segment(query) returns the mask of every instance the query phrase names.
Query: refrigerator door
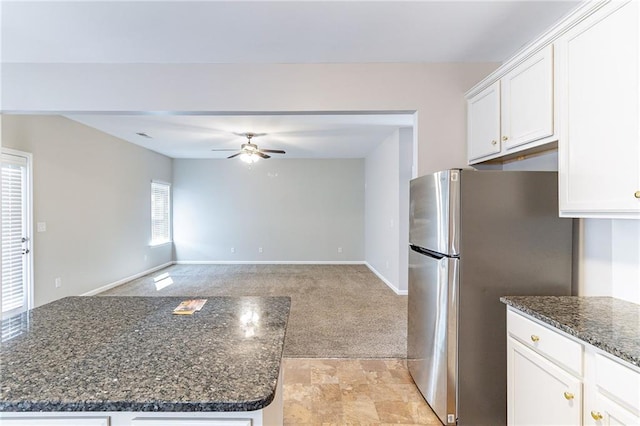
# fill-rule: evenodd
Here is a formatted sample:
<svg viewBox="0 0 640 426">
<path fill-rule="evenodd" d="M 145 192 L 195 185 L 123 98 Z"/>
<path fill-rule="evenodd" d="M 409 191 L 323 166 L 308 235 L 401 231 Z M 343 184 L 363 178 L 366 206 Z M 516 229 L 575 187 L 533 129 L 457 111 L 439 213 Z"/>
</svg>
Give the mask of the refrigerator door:
<svg viewBox="0 0 640 426">
<path fill-rule="evenodd" d="M 417 386 L 433 410 L 444 424 L 455 424 L 457 413 L 456 397 L 457 393 L 457 306 L 459 259 L 422 253 L 418 247 L 411 247 L 409 257 L 408 320 L 408 335 L 407 362 L 409 370 Z"/>
<path fill-rule="evenodd" d="M 410 185 L 410 229 L 409 242 L 413 245 L 452 256 L 459 255 L 459 212 L 460 170 L 452 169 L 424 176 L 411 180 Z"/>
</svg>

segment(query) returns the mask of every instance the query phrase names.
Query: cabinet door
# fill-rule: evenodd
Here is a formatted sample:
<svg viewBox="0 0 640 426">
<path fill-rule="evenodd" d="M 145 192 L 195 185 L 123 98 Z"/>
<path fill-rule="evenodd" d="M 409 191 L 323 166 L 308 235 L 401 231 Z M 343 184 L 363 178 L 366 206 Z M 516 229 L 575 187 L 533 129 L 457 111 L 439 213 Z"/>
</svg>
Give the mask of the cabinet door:
<svg viewBox="0 0 640 426">
<path fill-rule="evenodd" d="M 553 47 L 549 45 L 539 52 L 512 70 L 501 79 L 502 142 L 504 143 L 504 148 L 508 149 L 554 135 L 553 78 Z"/>
<path fill-rule="evenodd" d="M 640 68 L 638 63 L 640 45 L 638 1 L 609 3 L 575 26 L 557 41 L 558 104 L 560 109 L 559 169 L 560 215 L 568 217 L 640 218 L 640 163 L 639 88 Z"/>
<path fill-rule="evenodd" d="M 596 391 L 593 407 L 585 407 L 586 411 L 585 416 L 585 425 L 592 426 L 636 426 L 640 425 L 640 416 L 634 414 L 608 398 L 601 393 Z"/>
<path fill-rule="evenodd" d="M 508 424 L 512 426 L 573 425 L 580 425 L 582 414 L 582 384 L 580 380 L 509 336 L 507 347 L 508 356 L 507 411 Z"/>
<path fill-rule="evenodd" d="M 470 163 L 474 160 L 494 154 L 499 153 L 501 149 L 500 138 L 500 82 L 498 81 L 473 97 L 467 100 L 468 126 L 468 133 L 467 137 L 468 145 L 468 159 Z"/>
</svg>

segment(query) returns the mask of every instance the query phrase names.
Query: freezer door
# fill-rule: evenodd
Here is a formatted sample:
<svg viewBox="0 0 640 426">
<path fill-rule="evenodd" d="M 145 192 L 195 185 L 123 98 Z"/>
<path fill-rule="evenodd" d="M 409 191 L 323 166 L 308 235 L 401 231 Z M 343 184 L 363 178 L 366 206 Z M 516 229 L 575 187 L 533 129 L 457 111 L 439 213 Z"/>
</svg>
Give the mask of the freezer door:
<svg viewBox="0 0 640 426">
<path fill-rule="evenodd" d="M 409 370 L 416 384 L 428 403 L 444 424 L 454 424 L 457 417 L 457 315 L 458 273 L 459 259 L 446 257 L 440 259 L 416 252 L 415 249 L 410 249 L 409 260 L 408 313 L 408 336 L 407 361 Z"/>
<path fill-rule="evenodd" d="M 459 227 L 459 206 L 460 170 L 452 169 L 413 179 L 410 183 L 410 244 L 449 255 L 459 255 L 458 231 Z"/>
</svg>

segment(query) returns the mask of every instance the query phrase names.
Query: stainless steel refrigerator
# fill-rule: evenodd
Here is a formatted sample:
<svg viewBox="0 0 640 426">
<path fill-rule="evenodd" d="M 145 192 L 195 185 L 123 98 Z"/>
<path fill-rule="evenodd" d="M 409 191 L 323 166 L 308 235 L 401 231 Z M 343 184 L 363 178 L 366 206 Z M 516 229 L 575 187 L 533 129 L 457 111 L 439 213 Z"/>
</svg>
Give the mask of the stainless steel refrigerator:
<svg viewBox="0 0 640 426">
<path fill-rule="evenodd" d="M 408 331 L 407 362 L 411 375 L 424 397 L 443 423 L 476 426 L 506 424 L 506 309 L 498 298 L 505 295 L 570 295 L 572 276 L 572 220 L 558 218 L 557 172 L 480 171 L 452 169 L 414 179 L 410 185 L 410 233 L 408 303 Z"/>
</svg>

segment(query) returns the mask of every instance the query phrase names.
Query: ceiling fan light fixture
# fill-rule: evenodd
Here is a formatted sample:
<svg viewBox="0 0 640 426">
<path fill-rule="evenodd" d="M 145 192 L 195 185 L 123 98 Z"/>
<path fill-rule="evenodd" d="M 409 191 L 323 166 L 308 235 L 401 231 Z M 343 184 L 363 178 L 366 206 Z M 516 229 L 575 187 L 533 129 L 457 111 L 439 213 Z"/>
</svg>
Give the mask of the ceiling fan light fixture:
<svg viewBox="0 0 640 426">
<path fill-rule="evenodd" d="M 251 164 L 256 162 L 261 158 L 257 155 L 256 155 L 252 152 L 244 152 L 239 156 L 242 161 L 246 163 Z"/>
</svg>

